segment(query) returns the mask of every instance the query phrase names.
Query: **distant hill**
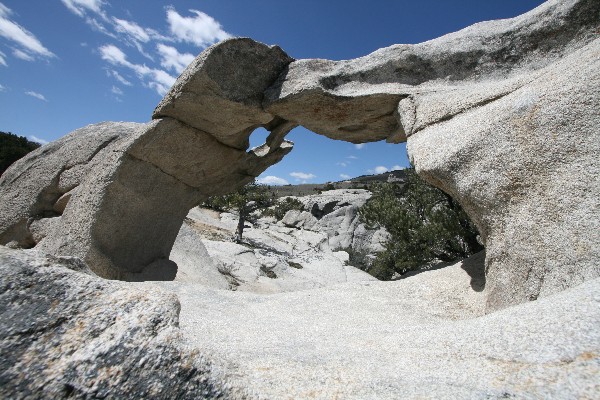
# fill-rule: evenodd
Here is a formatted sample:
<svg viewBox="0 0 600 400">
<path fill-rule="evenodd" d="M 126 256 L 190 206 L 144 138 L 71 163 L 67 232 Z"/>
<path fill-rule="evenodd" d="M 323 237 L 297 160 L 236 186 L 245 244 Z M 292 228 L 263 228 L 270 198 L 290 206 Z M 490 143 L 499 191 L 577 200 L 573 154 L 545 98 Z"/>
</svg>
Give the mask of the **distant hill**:
<svg viewBox="0 0 600 400">
<path fill-rule="evenodd" d="M 275 193 L 278 197 L 291 196 L 303 196 L 311 194 L 314 194 L 319 191 L 327 190 L 332 188 L 337 189 L 348 189 L 353 188 L 366 189 L 369 185 L 377 182 L 404 181 L 405 179 L 405 172 L 402 170 L 396 170 L 381 174 L 369 175 L 364 175 L 346 180 L 336 182 L 332 182 L 317 184 L 303 184 L 295 185 L 269 186 L 269 189 Z"/>
</svg>

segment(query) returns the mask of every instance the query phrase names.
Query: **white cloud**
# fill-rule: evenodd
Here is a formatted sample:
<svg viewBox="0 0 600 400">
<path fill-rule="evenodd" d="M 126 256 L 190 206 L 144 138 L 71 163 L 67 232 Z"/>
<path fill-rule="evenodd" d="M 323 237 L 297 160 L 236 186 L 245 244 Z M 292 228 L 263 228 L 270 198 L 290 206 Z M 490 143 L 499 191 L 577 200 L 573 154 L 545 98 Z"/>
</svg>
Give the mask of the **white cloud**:
<svg viewBox="0 0 600 400">
<path fill-rule="evenodd" d="M 118 87 L 114 86 L 112 86 L 111 92 L 116 95 L 122 95 L 124 94 L 122 90 Z"/>
<path fill-rule="evenodd" d="M 48 141 L 37 137 L 33 135 L 30 135 L 29 138 L 30 140 L 41 144 L 44 145 L 49 143 Z"/>
<path fill-rule="evenodd" d="M 126 79 L 116 71 L 108 69 L 107 70 L 107 76 L 111 76 L 113 77 L 122 84 L 126 86 L 132 86 L 132 83 Z"/>
<path fill-rule="evenodd" d="M 338 165 L 342 167 L 347 167 L 348 165 L 348 163 L 346 162 L 339 162 L 335 165 Z"/>
<path fill-rule="evenodd" d="M 48 58 L 56 56 L 52 52 L 42 45 L 42 43 L 30 32 L 13 21 L 8 18 L 12 13 L 12 11 L 1 3 L 0 4 L 0 35 L 8 40 L 13 42 L 20 46 L 22 50 L 15 50 L 23 54 L 27 53 L 32 60 L 34 55 Z"/>
<path fill-rule="evenodd" d="M 348 180 L 346 179 L 351 179 L 351 176 L 346 174 L 340 174 L 340 177 L 343 179 Z"/>
<path fill-rule="evenodd" d="M 360 150 L 360 149 L 364 148 L 366 144 L 364 143 L 359 143 L 361 144 L 356 144 L 354 145 L 356 149 Z"/>
<path fill-rule="evenodd" d="M 257 182 L 261 184 L 270 185 L 285 185 L 289 184 L 289 182 L 282 178 L 275 176 L 265 176 L 265 177 L 257 179 Z"/>
<path fill-rule="evenodd" d="M 42 94 L 32 91 L 26 91 L 25 94 L 43 101 L 48 101 Z"/>
<path fill-rule="evenodd" d="M 8 65 L 5 60 L 6 55 L 0 51 L 0 65 L 7 66 L 8 66 Z M 1 2 L 0 4 L 1 6 Z"/>
<path fill-rule="evenodd" d="M 367 172 L 371 174 L 382 174 L 389 171 L 387 167 L 383 166 L 378 166 L 373 169 L 369 169 Z"/>
<path fill-rule="evenodd" d="M 177 12 L 172 6 L 167 9 L 167 20 L 170 32 L 174 35 L 177 41 L 192 43 L 200 47 L 206 47 L 214 43 L 231 37 L 231 35 L 223 30 L 219 22 L 203 12 L 195 10 L 188 11 L 196 16 L 184 17 Z"/>
<path fill-rule="evenodd" d="M 117 39 L 116 35 L 115 35 L 111 32 L 100 22 L 96 19 L 91 17 L 85 17 L 85 22 L 94 30 L 104 34 L 115 39 Z"/>
<path fill-rule="evenodd" d="M 355 160 L 359 158 L 358 157 L 353 155 L 351 155 L 347 157 L 346 158 Z"/>
<path fill-rule="evenodd" d="M 13 50 L 13 55 L 18 58 L 27 61 L 34 61 L 34 57 L 20 50 L 16 49 Z"/>
<path fill-rule="evenodd" d="M 289 175 L 295 178 L 297 179 L 295 180 L 306 181 L 315 178 L 317 176 L 311 173 L 297 172 L 293 172 L 289 174 Z"/>
<path fill-rule="evenodd" d="M 157 50 L 161 57 L 161 64 L 164 68 L 171 69 L 180 74 L 195 58 L 195 56 L 189 53 L 179 53 L 177 49 L 171 46 L 167 46 L 163 44 L 157 44 Z"/>
<path fill-rule="evenodd" d="M 2 85 L 0 83 L 0 92 L 4 91 L 7 89 Z"/>
<path fill-rule="evenodd" d="M 125 66 L 132 68 L 133 64 L 127 61 L 125 53 L 115 46 L 113 45 L 106 45 L 99 48 L 101 55 L 102 59 L 103 59 L 114 65 L 118 65 Z"/>
<path fill-rule="evenodd" d="M 401 170 L 405 169 L 407 167 L 403 167 L 399 165 L 394 165 L 390 170 L 390 171 Z"/>
<path fill-rule="evenodd" d="M 125 35 L 139 42 L 146 43 L 152 40 L 161 40 L 166 41 L 171 40 L 153 29 L 149 28 L 145 28 L 141 26 L 134 21 L 130 21 L 119 19 L 113 16 L 113 25 L 116 31 Z"/>
<path fill-rule="evenodd" d="M 131 21 L 123 20 L 113 17 L 114 25 L 117 32 L 123 33 L 129 36 L 138 41 L 146 43 L 151 40 L 149 33 L 143 28 L 136 23 Z"/>
<path fill-rule="evenodd" d="M 107 20 L 106 16 L 102 8 L 106 3 L 102 0 L 61 0 L 64 5 L 71 11 L 78 16 L 83 17 L 89 12 L 97 14 L 101 16 L 106 20 Z"/>
<path fill-rule="evenodd" d="M 122 66 L 131 69 L 137 74 L 140 79 L 149 79 L 148 86 L 156 90 L 161 95 L 165 95 L 170 88 L 175 83 L 176 78 L 170 75 L 166 71 L 150 68 L 145 65 L 135 64 L 128 61 L 125 53 L 115 46 L 113 45 L 106 45 L 99 48 L 102 59 L 114 65 Z"/>
</svg>

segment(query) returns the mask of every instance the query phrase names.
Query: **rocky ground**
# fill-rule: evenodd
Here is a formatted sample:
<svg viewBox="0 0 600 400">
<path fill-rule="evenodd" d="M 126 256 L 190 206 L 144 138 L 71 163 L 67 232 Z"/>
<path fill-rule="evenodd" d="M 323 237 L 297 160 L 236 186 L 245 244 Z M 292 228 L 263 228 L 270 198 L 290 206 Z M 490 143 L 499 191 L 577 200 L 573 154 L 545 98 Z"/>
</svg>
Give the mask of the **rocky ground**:
<svg viewBox="0 0 600 400">
<path fill-rule="evenodd" d="M 173 248 L 171 259 L 177 263 L 179 268 L 176 281 L 204 284 L 211 287 L 258 293 L 275 293 L 318 288 L 345 282 L 370 281 L 375 278 L 349 264 L 349 252 L 360 251 L 371 257 L 381 249 L 386 236 L 386 232 L 368 230 L 358 219 L 358 209 L 371 196 L 370 192 L 360 189 L 326 191 L 321 193 L 297 198 L 304 203 L 304 211 L 292 210 L 279 222 L 274 217 L 260 218 L 254 223 L 246 223 L 243 242 L 238 244 L 232 241 L 237 224 L 237 215 L 229 213 L 218 213 L 209 209 L 193 208 L 188 215 Z"/>
</svg>

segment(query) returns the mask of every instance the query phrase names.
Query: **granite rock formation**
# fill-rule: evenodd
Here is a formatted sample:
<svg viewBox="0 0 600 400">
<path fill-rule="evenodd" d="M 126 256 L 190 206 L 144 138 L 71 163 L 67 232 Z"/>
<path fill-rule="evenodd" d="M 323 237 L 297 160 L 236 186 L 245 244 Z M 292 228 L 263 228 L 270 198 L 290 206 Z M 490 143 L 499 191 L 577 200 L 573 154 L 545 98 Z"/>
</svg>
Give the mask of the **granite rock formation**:
<svg viewBox="0 0 600 400">
<path fill-rule="evenodd" d="M 277 162 L 292 149 L 292 144 L 282 138 L 294 125 L 263 113 L 260 104 L 264 91 L 290 59 L 280 49 L 242 39 L 229 41 L 202 54 L 179 79 L 175 87 L 178 91 L 176 96 L 168 95 L 158 108 L 164 115 L 147 124 L 106 123 L 85 127 L 26 156 L 7 171 L 0 182 L 0 243 L 25 248 L 33 247 L 46 253 L 79 257 L 87 262 L 96 273 L 105 278 L 128 280 L 151 280 L 174 279 L 178 268 L 168 257 L 183 220 L 190 209 L 209 196 L 224 193 L 252 181 L 269 166 Z M 264 146 L 246 152 L 249 134 L 258 126 L 264 126 L 273 132 Z M 209 101 L 200 95 L 193 98 L 196 105 L 192 120 L 178 113 L 186 109 L 189 91 L 211 94 Z M 220 63 L 228 63 L 241 57 L 248 61 L 236 74 L 230 74 Z M 218 104 L 219 113 L 207 104 Z M 211 125 L 208 121 L 212 118 L 220 119 Z M 262 64 L 256 58 L 264 59 Z"/>
<path fill-rule="evenodd" d="M 328 137 L 356 142 L 386 139 L 393 142 L 407 140 L 409 155 L 420 175 L 458 200 L 479 228 L 487 250 L 488 307 L 490 311 L 530 300 L 574 286 L 600 275 L 600 181 L 595 178 L 600 172 L 597 156 L 600 152 L 600 77 L 599 50 L 600 2 L 570 0 L 548 2 L 518 18 L 480 23 L 455 33 L 417 45 L 394 45 L 353 61 L 300 60 L 293 62 L 268 91 L 265 105 L 267 110 Z"/>
<path fill-rule="evenodd" d="M 353 61 L 292 60 L 279 49 L 244 39 L 228 40 L 207 50 L 184 72 L 148 124 L 107 123 L 86 127 L 30 154 L 5 172 L 0 180 L 0 243 L 33 251 L 0 249 L 0 397 L 13 398 L 108 397 L 199 398 L 425 398 L 598 398 L 600 258 L 599 152 L 600 100 L 600 3 L 596 0 L 552 0 L 515 19 L 481 23 L 430 42 L 412 46 L 397 45 Z M 203 288 L 183 282 L 110 282 L 91 275 L 80 259 L 101 277 L 131 280 L 177 278 L 176 264 L 167 259 L 188 210 L 204 198 L 245 184 L 290 150 L 284 134 L 298 123 L 331 138 L 359 142 L 386 139 L 393 142 L 405 140 L 419 174 L 457 198 L 477 224 L 486 243 L 485 269 L 480 259 L 391 282 L 362 282 L 270 296 Z M 247 137 L 259 125 L 271 131 L 265 145 L 247 152 Z M 34 254 L 42 251 L 53 255 L 48 258 Z"/>
<path fill-rule="evenodd" d="M 329 137 L 358 143 L 385 139 L 392 142 L 406 141 L 418 173 L 459 200 L 480 230 L 487 249 L 488 306 L 490 311 L 554 293 L 600 275 L 597 261 L 600 255 L 598 162 L 600 109 L 598 64 L 600 4 L 592 0 L 550 1 L 526 14 L 510 20 L 485 22 L 419 45 L 395 45 L 351 61 L 293 60 L 277 47 L 269 47 L 245 38 L 225 41 L 204 51 L 183 73 L 155 111 L 150 124 L 107 123 L 83 128 L 19 161 L 0 180 L 0 244 L 35 248 L 51 254 L 81 257 L 102 277 L 130 280 L 173 279 L 178 267 L 167 258 L 187 211 L 207 196 L 224 192 L 249 182 L 292 149 L 283 136 L 297 124 Z M 261 125 L 271 132 L 264 145 L 247 152 L 250 132 Z"/>
<path fill-rule="evenodd" d="M 253 223 L 247 223 L 242 244 L 230 242 L 237 228 L 238 219 L 237 215 L 228 213 L 217 213 L 212 210 L 196 207 L 190 211 L 175 242 L 170 258 L 179 265 L 176 281 L 199 284 L 213 288 L 222 288 L 225 278 L 231 290 L 267 294 L 321 288 L 347 282 L 370 281 L 377 280 L 370 275 L 348 264 L 349 256 L 345 251 L 339 251 L 339 247 L 332 246 L 332 238 L 336 237 L 331 229 L 327 231 L 312 230 L 289 227 L 271 217 L 260 218 Z M 337 228 L 352 239 L 352 233 L 343 227 Z M 335 196 L 329 196 L 330 200 Z"/>
<path fill-rule="evenodd" d="M 145 398 L 168 399 L 229 398 L 227 390 L 210 363 L 195 350 L 190 349 L 178 328 L 180 304 L 176 296 L 159 288 L 104 280 L 94 275 L 85 264 L 76 258 L 45 257 L 0 246 L 0 397 L 8 399 L 45 398 Z"/>
</svg>

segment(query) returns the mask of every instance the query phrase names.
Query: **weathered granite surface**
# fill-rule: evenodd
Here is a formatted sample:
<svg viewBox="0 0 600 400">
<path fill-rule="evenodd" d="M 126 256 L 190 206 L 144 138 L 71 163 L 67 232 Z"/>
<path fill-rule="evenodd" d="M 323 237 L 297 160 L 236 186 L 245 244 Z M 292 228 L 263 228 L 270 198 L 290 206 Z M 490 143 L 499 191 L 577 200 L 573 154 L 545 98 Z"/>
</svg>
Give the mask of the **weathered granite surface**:
<svg viewBox="0 0 600 400">
<path fill-rule="evenodd" d="M 187 211 L 207 196 L 231 190 L 248 182 L 289 152 L 292 145 L 283 136 L 298 123 L 328 137 L 356 142 L 379 140 L 408 141 L 408 150 L 419 174 L 457 198 L 477 225 L 487 246 L 488 306 L 490 311 L 556 292 L 599 276 L 600 222 L 598 167 L 600 111 L 599 45 L 600 4 L 593 0 L 551 0 L 526 14 L 510 20 L 485 22 L 418 45 L 394 45 L 353 61 L 293 60 L 277 47 L 271 47 L 246 39 L 231 39 L 207 49 L 187 68 L 154 112 L 154 121 L 148 124 L 107 123 L 87 127 L 33 153 L 12 167 L 0 181 L 0 243 L 16 247 L 34 247 L 51 254 L 81 257 L 101 276 L 126 280 L 173 279 L 178 269 L 168 256 Z M 264 145 L 247 152 L 249 134 L 260 125 L 272 131 Z"/>
<path fill-rule="evenodd" d="M 424 44 L 392 46 L 353 61 L 292 60 L 281 51 L 243 38 L 226 41 L 207 50 L 184 73 L 148 124 L 106 123 L 86 127 L 25 157 L 0 177 L 0 243 L 52 253 L 52 259 L 0 249 L 0 396 L 11 398 L 44 397 L 228 397 L 399 398 L 598 398 L 599 364 L 600 187 L 598 155 L 600 151 L 600 3 L 596 0 L 552 0 L 515 19 L 481 23 Z M 297 123 L 331 138 L 360 142 L 385 139 L 395 142 L 407 139 L 410 154 L 419 174 L 457 198 L 477 224 L 486 243 L 486 265 L 457 266 L 423 273 L 395 283 L 348 283 L 335 287 L 266 296 L 205 289 L 182 282 L 159 283 L 181 299 L 181 330 L 177 329 L 178 299 L 146 283 L 109 282 L 85 273 L 82 262 L 55 256 L 77 256 L 100 276 L 127 280 L 176 279 L 177 266 L 167 259 L 188 210 L 208 195 L 221 193 L 250 181 L 292 149 L 283 137 Z M 248 134 L 259 125 L 272 131 L 264 146 L 246 152 Z M 185 350 L 188 342 L 206 358 Z"/>
<path fill-rule="evenodd" d="M 201 356 L 201 351 L 189 347 L 178 328 L 180 304 L 176 296 L 158 288 L 105 280 L 95 276 L 83 262 L 75 258 L 45 257 L 0 246 L 0 397 L 5 399 L 112 398 L 146 398 L 167 399 L 230 398 L 228 391 L 209 361 Z"/>
<path fill-rule="evenodd" d="M 547 1 L 532 11 L 514 19 L 484 22 L 434 40 L 415 45 L 394 45 L 353 61 L 301 60 L 293 62 L 268 91 L 265 106 L 270 112 L 332 138 L 358 142 L 385 139 L 393 142 L 407 140 L 409 155 L 419 174 L 457 199 L 477 225 L 487 248 L 488 307 L 490 311 L 558 292 L 600 275 L 600 181 L 596 178 L 600 173 L 600 106 L 600 2 L 591 0 Z"/>
<path fill-rule="evenodd" d="M 347 283 L 328 287 L 266 296 L 249 293 L 209 290 L 172 282 L 160 282 L 161 286 L 172 289 L 179 297 L 182 305 L 180 320 L 182 334 L 220 362 L 231 387 L 247 389 L 251 398 L 284 399 L 424 399 L 580 398 L 593 400 L 600 392 L 597 376 L 600 372 L 600 279 L 595 279 L 561 293 L 485 315 L 486 297 L 483 290 L 483 253 L 462 263 L 422 273 L 399 281 Z"/>
</svg>

